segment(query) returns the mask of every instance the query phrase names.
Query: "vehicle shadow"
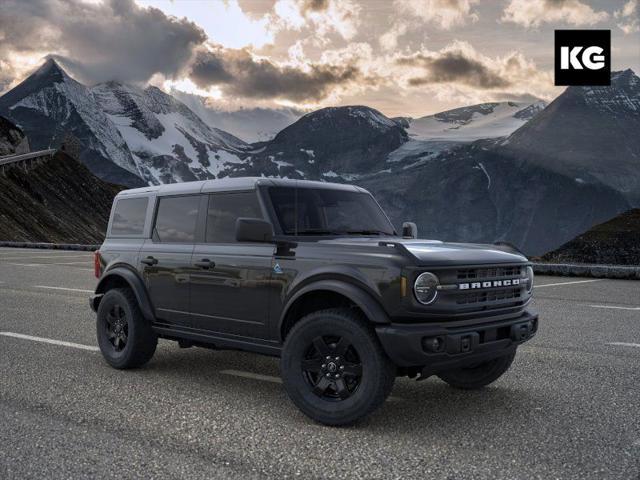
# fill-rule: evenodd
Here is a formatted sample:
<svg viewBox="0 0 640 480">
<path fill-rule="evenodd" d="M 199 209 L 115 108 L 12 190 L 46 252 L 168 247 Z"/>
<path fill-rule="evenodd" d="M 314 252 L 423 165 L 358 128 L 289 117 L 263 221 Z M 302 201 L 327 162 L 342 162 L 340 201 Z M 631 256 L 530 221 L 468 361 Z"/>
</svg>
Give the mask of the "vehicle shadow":
<svg viewBox="0 0 640 480">
<path fill-rule="evenodd" d="M 454 389 L 435 377 L 419 382 L 406 378 L 398 378 L 391 396 L 379 410 L 369 417 L 348 428 L 374 430 L 382 428 L 388 435 L 390 428 L 398 432 L 429 429 L 441 430 L 449 436 L 458 429 L 463 433 L 477 427 L 481 432 L 490 432 L 495 424 L 504 425 L 504 418 L 511 416 L 516 423 L 528 423 L 532 419 L 540 416 L 540 410 L 554 408 L 541 393 L 515 382 L 510 382 L 508 372 L 505 378 L 481 390 L 467 391 Z M 281 415 L 283 420 L 301 425 L 314 423 L 287 402 L 284 388 L 276 381 L 279 377 L 278 359 L 247 353 L 231 351 L 217 351 L 195 348 L 182 350 L 166 345 L 144 370 L 144 375 L 160 375 L 164 381 L 178 382 L 178 387 L 192 391 L 196 390 L 204 396 L 218 392 L 222 389 L 233 389 L 233 394 L 258 399 L 275 415 Z M 236 376 L 236 371 L 271 377 L 273 381 Z"/>
</svg>

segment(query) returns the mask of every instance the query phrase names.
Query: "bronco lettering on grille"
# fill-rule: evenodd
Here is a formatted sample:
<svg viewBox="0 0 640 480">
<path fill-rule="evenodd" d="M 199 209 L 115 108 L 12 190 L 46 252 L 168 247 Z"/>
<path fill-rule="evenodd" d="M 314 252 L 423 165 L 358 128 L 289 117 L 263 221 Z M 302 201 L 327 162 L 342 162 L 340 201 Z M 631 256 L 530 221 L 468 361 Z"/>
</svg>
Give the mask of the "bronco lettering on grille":
<svg viewBox="0 0 640 480">
<path fill-rule="evenodd" d="M 476 289 L 516 286 L 520 285 L 521 279 L 506 279 L 504 280 L 499 280 L 478 282 L 466 283 L 460 283 L 458 286 L 459 290 Z"/>
</svg>

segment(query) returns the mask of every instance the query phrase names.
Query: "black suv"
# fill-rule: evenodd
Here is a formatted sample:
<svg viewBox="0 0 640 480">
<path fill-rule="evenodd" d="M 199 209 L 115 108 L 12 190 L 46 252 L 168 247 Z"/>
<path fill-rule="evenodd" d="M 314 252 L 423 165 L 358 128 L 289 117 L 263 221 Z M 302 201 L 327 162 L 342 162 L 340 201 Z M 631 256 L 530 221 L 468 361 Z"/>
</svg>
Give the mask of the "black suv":
<svg viewBox="0 0 640 480">
<path fill-rule="evenodd" d="M 104 359 L 115 368 L 137 368 L 152 359 L 159 338 L 175 340 L 183 347 L 196 346 L 220 349 L 238 349 L 281 357 L 281 373 L 288 396 L 306 415 L 327 425 L 350 424 L 380 406 L 391 391 L 396 375 L 422 379 L 435 375 L 456 388 L 477 389 L 497 380 L 511 365 L 518 345 L 530 339 L 537 331 L 537 315 L 525 309 L 532 299 L 533 271 L 525 256 L 507 245 L 457 244 L 415 239 L 415 225 L 407 223 L 401 237 L 371 194 L 360 187 L 318 182 L 253 178 L 237 178 L 157 186 L 123 191 L 115 198 L 105 242 L 95 256 L 96 275 L 100 279 L 90 303 L 97 316 L 97 337 Z"/>
</svg>

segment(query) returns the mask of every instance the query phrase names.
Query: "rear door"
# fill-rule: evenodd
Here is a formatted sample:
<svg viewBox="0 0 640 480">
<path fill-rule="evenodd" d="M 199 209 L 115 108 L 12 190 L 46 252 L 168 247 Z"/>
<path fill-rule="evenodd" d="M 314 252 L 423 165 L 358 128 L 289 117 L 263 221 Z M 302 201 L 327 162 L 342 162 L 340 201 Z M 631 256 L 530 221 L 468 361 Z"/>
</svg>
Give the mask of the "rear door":
<svg viewBox="0 0 640 480">
<path fill-rule="evenodd" d="M 208 197 L 205 243 L 197 244 L 192 257 L 194 269 L 191 275 L 191 310 L 193 327 L 215 333 L 222 333 L 257 338 L 268 338 L 268 301 L 270 292 L 276 292 L 271 279 L 272 263 L 275 248 L 273 244 L 257 243 L 238 243 L 235 239 L 235 224 L 238 217 L 264 218 L 258 200 L 256 191 L 212 193 Z"/>
<path fill-rule="evenodd" d="M 146 240 L 140 254 L 140 266 L 157 319 L 161 322 L 185 326 L 189 325 L 189 296 L 190 292 L 189 273 L 192 255 L 197 234 L 197 220 L 202 195 L 183 195 L 179 196 L 162 196 L 158 198 L 151 239 Z"/>
</svg>

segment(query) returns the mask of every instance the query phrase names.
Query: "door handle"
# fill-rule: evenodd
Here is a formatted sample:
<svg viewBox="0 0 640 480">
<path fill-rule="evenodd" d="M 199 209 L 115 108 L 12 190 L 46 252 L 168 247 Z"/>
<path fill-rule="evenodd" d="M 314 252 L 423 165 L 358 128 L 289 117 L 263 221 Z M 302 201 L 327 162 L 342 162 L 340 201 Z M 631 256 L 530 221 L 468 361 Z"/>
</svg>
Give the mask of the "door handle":
<svg viewBox="0 0 640 480">
<path fill-rule="evenodd" d="M 215 263 L 208 259 L 201 259 L 203 260 L 194 262 L 194 266 L 205 269 L 213 268 L 215 267 Z"/>
<path fill-rule="evenodd" d="M 152 266 L 158 263 L 158 260 L 152 256 L 149 256 L 141 260 L 141 263 L 151 266 Z"/>
</svg>

